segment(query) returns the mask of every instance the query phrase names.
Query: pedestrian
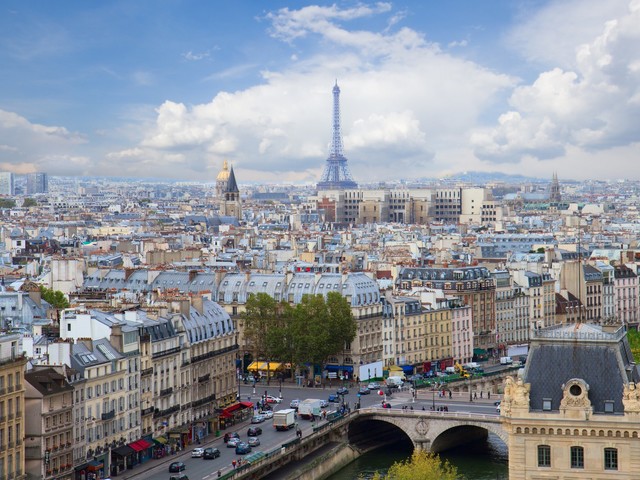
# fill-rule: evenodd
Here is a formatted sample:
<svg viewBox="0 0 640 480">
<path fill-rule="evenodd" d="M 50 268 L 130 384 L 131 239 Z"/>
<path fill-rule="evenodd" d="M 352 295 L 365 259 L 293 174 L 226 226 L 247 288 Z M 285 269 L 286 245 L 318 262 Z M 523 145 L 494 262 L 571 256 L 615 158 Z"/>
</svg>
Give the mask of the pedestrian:
<svg viewBox="0 0 640 480">
<path fill-rule="evenodd" d="M 487 398 L 490 399 L 490 394 L 491 396 L 490 390 L 487 395 Z"/>
<path fill-rule="evenodd" d="M 477 399 L 477 392 L 474 392 L 473 397 L 474 400 Z"/>
<path fill-rule="evenodd" d="M 449 390 L 449 399 L 453 398 L 452 397 L 452 392 L 453 391 Z"/>
<path fill-rule="evenodd" d="M 482 400 L 483 396 L 483 391 L 480 391 L 480 397 Z"/>
<path fill-rule="evenodd" d="M 232 461 L 232 466 L 234 470 L 236 467 L 236 461 L 234 458 Z"/>
</svg>

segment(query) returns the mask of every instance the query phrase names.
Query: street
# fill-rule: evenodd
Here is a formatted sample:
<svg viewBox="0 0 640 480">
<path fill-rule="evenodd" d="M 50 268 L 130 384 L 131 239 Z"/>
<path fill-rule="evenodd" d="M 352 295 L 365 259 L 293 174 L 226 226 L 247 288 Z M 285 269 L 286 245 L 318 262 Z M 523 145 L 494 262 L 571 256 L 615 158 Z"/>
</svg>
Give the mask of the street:
<svg viewBox="0 0 640 480">
<path fill-rule="evenodd" d="M 376 389 L 369 394 L 358 397 L 356 388 L 349 388 L 349 393 L 344 396 L 344 402 L 353 409 L 359 398 L 362 408 L 380 406 L 383 399 L 392 405 L 392 409 L 400 409 L 405 405 L 409 408 L 429 411 L 435 404 L 435 408 L 447 406 L 449 412 L 469 412 L 498 415 L 494 405 L 494 400 L 500 400 L 497 396 L 490 400 L 484 398 L 469 403 L 468 393 L 454 394 L 450 400 L 447 396 L 439 399 L 437 392 L 429 390 L 418 390 L 417 398 L 413 401 L 410 389 L 394 390 L 392 396 L 380 395 Z M 205 442 L 200 445 L 192 445 L 182 452 L 173 456 L 174 461 L 183 461 L 186 465 L 185 472 L 191 480 L 212 480 L 217 478 L 218 471 L 225 472 L 232 468 L 232 461 L 244 457 L 235 454 L 235 448 L 227 448 L 222 438 Z M 339 385 L 333 385 L 332 389 L 294 387 L 284 383 L 280 391 L 278 383 L 268 387 L 261 385 L 256 386 L 255 393 L 252 385 L 240 385 L 241 399 L 256 403 L 266 391 L 270 395 L 278 397 L 281 392 L 283 400 L 280 404 L 271 404 L 274 411 L 289 408 L 290 401 L 296 399 L 302 400 L 309 398 L 327 399 L 330 393 L 335 393 Z M 262 427 L 263 434 L 259 436 L 261 445 L 253 448 L 252 453 L 259 451 L 269 451 L 287 442 L 295 439 L 296 434 L 295 429 L 284 432 L 273 429 L 271 418 L 254 426 Z M 206 460 L 200 458 L 191 458 L 191 451 L 197 446 L 218 448 L 222 454 L 218 459 Z M 163 463 L 147 471 L 146 476 L 156 478 L 169 477 L 168 464 Z M 248 441 L 247 430 L 251 424 L 247 421 L 223 432 L 238 432 L 242 441 Z M 313 429 L 312 422 L 308 420 L 298 419 L 297 422 L 302 431 L 303 437 L 311 434 Z M 329 403 L 328 412 L 337 410 L 341 403 Z"/>
</svg>

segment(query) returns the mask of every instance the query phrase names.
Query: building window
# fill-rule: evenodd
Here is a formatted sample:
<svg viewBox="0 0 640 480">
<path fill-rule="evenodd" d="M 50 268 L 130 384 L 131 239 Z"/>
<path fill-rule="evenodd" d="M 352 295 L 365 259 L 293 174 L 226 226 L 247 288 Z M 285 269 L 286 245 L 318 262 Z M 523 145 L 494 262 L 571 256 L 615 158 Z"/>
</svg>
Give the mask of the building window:
<svg viewBox="0 0 640 480">
<path fill-rule="evenodd" d="M 545 398 L 544 400 L 543 398 L 543 404 L 542 409 L 545 411 L 550 411 L 551 409 L 551 399 L 549 399 Z"/>
<path fill-rule="evenodd" d="M 538 467 L 551 467 L 551 449 L 549 445 L 538 445 Z"/>
<path fill-rule="evenodd" d="M 618 450 L 615 448 L 604 448 L 604 466 L 605 470 L 618 470 Z"/>
<path fill-rule="evenodd" d="M 604 412 L 607 413 L 614 413 L 614 402 L 612 401 L 605 401 L 604 404 Z"/>
<path fill-rule="evenodd" d="M 571 446 L 571 468 L 577 468 L 581 469 L 584 468 L 584 451 L 583 447 L 575 446 Z"/>
</svg>

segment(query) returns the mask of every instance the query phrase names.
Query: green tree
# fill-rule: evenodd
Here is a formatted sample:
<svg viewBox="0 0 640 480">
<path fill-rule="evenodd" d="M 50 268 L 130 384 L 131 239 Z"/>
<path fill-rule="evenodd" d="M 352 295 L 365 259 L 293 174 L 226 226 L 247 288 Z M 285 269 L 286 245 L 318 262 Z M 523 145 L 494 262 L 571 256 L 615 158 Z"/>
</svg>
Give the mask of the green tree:
<svg viewBox="0 0 640 480">
<path fill-rule="evenodd" d="M 14 200 L 4 198 L 0 198 L 0 208 L 12 208 L 16 205 Z"/>
<path fill-rule="evenodd" d="M 31 198 L 25 198 L 23 203 L 23 207 L 33 207 L 38 205 L 36 200 Z"/>
<path fill-rule="evenodd" d="M 40 285 L 41 298 L 54 307 L 60 309 L 69 308 L 69 303 L 63 292 L 56 290 L 50 289 Z"/>
<path fill-rule="evenodd" d="M 322 295 L 306 295 L 296 307 L 298 335 L 300 340 L 299 351 L 301 356 L 300 360 L 310 362 L 316 365 L 321 365 L 326 361 L 327 357 L 338 353 L 344 349 L 346 344 L 352 342 L 355 337 L 357 325 L 353 316 L 347 299 L 337 292 L 329 292 L 326 301 Z"/>
<path fill-rule="evenodd" d="M 640 333 L 636 330 L 631 330 L 631 329 L 627 331 L 627 336 L 629 343 L 634 359 L 637 364 L 640 359 Z"/>
<path fill-rule="evenodd" d="M 411 458 L 404 461 L 394 463 L 390 468 L 386 476 L 377 472 L 373 475 L 373 480 L 456 480 L 457 476 L 457 469 L 447 461 L 442 461 L 437 455 L 421 450 L 414 450 Z"/>
<path fill-rule="evenodd" d="M 241 316 L 244 323 L 244 329 L 245 343 L 252 347 L 254 354 L 254 360 L 262 359 L 268 361 L 274 360 L 273 355 L 273 335 L 270 331 L 276 323 L 278 304 L 272 297 L 265 293 L 259 293 L 257 294 L 251 294 L 247 300 L 245 311 Z"/>
</svg>

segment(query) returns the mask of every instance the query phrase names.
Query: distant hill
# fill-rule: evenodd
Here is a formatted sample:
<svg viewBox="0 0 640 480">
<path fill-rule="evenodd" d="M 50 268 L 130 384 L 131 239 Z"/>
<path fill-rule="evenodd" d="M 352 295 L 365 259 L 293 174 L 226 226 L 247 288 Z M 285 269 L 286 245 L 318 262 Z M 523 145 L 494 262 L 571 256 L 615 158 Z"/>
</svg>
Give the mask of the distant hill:
<svg viewBox="0 0 640 480">
<path fill-rule="evenodd" d="M 552 178 L 539 178 L 513 174 L 507 174 L 499 172 L 473 172 L 463 172 L 454 174 L 447 176 L 447 180 L 452 180 L 475 183 L 484 184 L 497 181 L 507 183 L 549 183 Z"/>
</svg>

